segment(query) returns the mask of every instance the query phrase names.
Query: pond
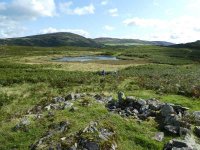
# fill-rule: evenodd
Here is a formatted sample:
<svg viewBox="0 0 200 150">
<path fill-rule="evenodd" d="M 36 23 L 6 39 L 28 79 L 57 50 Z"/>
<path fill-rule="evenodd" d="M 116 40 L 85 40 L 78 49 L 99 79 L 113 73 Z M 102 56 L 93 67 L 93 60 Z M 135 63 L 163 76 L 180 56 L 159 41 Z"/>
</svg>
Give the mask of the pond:
<svg viewBox="0 0 200 150">
<path fill-rule="evenodd" d="M 81 56 L 77 57 L 64 57 L 56 59 L 54 59 L 54 61 L 63 62 L 85 62 L 90 61 L 105 60 L 119 60 L 115 57 L 113 56 Z"/>
</svg>

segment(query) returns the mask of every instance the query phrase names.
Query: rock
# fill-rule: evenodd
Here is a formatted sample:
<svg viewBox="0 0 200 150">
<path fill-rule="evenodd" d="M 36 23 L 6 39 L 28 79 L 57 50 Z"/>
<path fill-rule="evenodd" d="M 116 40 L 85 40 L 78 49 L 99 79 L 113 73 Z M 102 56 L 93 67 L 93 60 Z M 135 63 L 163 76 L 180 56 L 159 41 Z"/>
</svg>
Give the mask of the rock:
<svg viewBox="0 0 200 150">
<path fill-rule="evenodd" d="M 136 98 L 132 96 L 127 96 L 126 98 L 126 102 L 127 101 L 131 102 L 136 100 Z"/>
<path fill-rule="evenodd" d="M 151 100 L 147 100 L 147 104 L 149 105 L 149 109 L 156 111 L 159 111 L 161 109 L 161 105 L 159 101 L 154 99 L 149 99 Z"/>
<path fill-rule="evenodd" d="M 169 132 L 173 133 L 174 134 L 178 134 L 179 132 L 179 127 L 170 125 L 167 125 L 163 127 Z"/>
<path fill-rule="evenodd" d="M 178 149 L 176 148 L 180 148 L 184 150 L 183 148 L 190 148 L 188 144 L 188 143 L 185 142 L 181 140 L 174 139 L 170 141 L 164 149 L 166 150 L 170 149 L 168 150 L 173 150 L 171 149 L 175 150 L 175 148 Z"/>
<path fill-rule="evenodd" d="M 56 146 L 56 150 L 62 150 L 62 148 L 61 144 L 57 144 Z"/>
<path fill-rule="evenodd" d="M 108 131 L 110 130 L 108 130 L 104 128 L 105 129 L 101 129 L 99 133 L 99 137 L 105 141 L 109 140 L 109 138 L 115 133 Z"/>
<path fill-rule="evenodd" d="M 74 104 L 68 101 L 66 102 L 64 102 L 63 109 L 71 108 L 73 105 Z"/>
<path fill-rule="evenodd" d="M 86 148 L 88 150 L 100 150 L 100 147 L 98 143 L 92 141 L 88 141 L 84 144 L 84 148 Z"/>
<path fill-rule="evenodd" d="M 118 100 L 119 102 L 123 102 L 126 98 L 124 93 L 122 92 L 118 92 Z"/>
<path fill-rule="evenodd" d="M 179 116 L 178 118 L 178 116 L 174 114 L 169 114 L 171 115 L 166 116 L 164 120 L 164 123 L 167 125 L 180 126 Z"/>
<path fill-rule="evenodd" d="M 200 120 L 200 111 L 196 111 L 194 112 L 193 113 L 193 114 L 195 118 L 196 121 Z"/>
<path fill-rule="evenodd" d="M 179 131 L 179 135 L 182 136 L 187 136 L 185 135 L 190 134 L 190 130 L 186 128 L 180 127 Z"/>
<path fill-rule="evenodd" d="M 198 150 L 200 149 L 200 145 L 196 143 L 194 137 L 188 134 L 186 135 L 184 140 L 180 140 L 176 139 L 171 140 L 165 145 L 164 150 Z"/>
<path fill-rule="evenodd" d="M 54 97 L 53 99 L 54 103 L 60 103 L 65 101 L 65 98 L 61 97 Z"/>
<path fill-rule="evenodd" d="M 185 112 L 185 111 L 189 110 L 189 108 L 180 106 L 181 105 L 174 105 L 173 107 L 176 113 L 179 114 L 179 113 L 184 114 Z"/>
<path fill-rule="evenodd" d="M 62 137 L 61 140 L 64 141 L 66 140 L 66 137 Z"/>
<path fill-rule="evenodd" d="M 14 127 L 12 129 L 13 131 L 17 131 L 20 130 L 26 132 L 28 132 L 28 127 L 26 126 L 30 125 L 30 122 L 28 118 L 22 118 L 18 124 Z"/>
<path fill-rule="evenodd" d="M 44 107 L 47 111 L 51 110 L 51 104 L 48 105 Z"/>
<path fill-rule="evenodd" d="M 75 100 L 75 96 L 72 92 L 71 94 L 68 94 L 65 98 L 65 100 Z"/>
<path fill-rule="evenodd" d="M 194 130 L 195 134 L 199 137 L 200 137 L 200 126 L 196 126 Z"/>
<path fill-rule="evenodd" d="M 73 112 L 74 112 L 78 110 L 78 107 L 73 107 L 68 111 Z"/>
<path fill-rule="evenodd" d="M 60 124 L 58 130 L 61 132 L 63 132 L 67 130 L 70 124 L 70 123 L 66 121 L 64 121 L 60 122 Z"/>
<path fill-rule="evenodd" d="M 75 99 L 79 99 L 83 96 L 82 95 L 78 93 L 74 95 L 74 96 Z"/>
<path fill-rule="evenodd" d="M 140 99 L 140 100 L 137 101 L 137 103 L 141 106 L 142 106 L 146 105 L 147 107 L 146 103 L 147 104 L 145 100 Z"/>
<path fill-rule="evenodd" d="M 164 137 L 164 132 L 157 132 L 153 138 L 154 139 L 160 142 L 163 141 Z"/>
<path fill-rule="evenodd" d="M 141 113 L 145 113 L 148 109 L 149 111 L 149 105 L 143 105 L 140 107 L 140 111 L 139 112 Z"/>
<path fill-rule="evenodd" d="M 161 115 L 164 117 L 166 117 L 170 115 L 175 113 L 175 112 L 172 106 L 168 104 L 166 104 L 162 106 L 161 111 Z"/>
</svg>

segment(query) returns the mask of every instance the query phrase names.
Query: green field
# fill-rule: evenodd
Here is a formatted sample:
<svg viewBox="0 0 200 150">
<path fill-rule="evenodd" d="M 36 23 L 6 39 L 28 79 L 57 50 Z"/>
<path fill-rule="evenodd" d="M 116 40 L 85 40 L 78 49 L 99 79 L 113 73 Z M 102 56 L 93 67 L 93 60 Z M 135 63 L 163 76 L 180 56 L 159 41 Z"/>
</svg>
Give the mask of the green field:
<svg viewBox="0 0 200 150">
<path fill-rule="evenodd" d="M 166 134 L 164 141 L 158 142 L 152 139 L 155 133 L 161 130 L 155 120 L 151 119 L 138 123 L 134 118 L 124 118 L 107 110 L 103 104 L 100 104 L 89 98 L 87 100 L 92 104 L 88 107 L 81 106 L 79 101 L 75 102 L 75 106 L 79 108 L 78 111 L 71 112 L 67 109 L 59 111 L 54 111 L 55 115 L 53 119 L 45 118 L 37 120 L 30 116 L 31 123 L 28 132 L 19 131 L 15 132 L 11 130 L 27 113 L 27 111 L 37 106 L 51 101 L 53 97 L 60 96 L 64 96 L 71 92 L 78 93 L 97 93 L 107 95 L 111 95 L 116 98 L 118 91 L 122 91 L 127 95 L 134 96 L 140 98 L 156 98 L 164 102 L 169 102 L 182 105 L 190 108 L 190 112 L 200 110 L 200 49 L 173 48 L 145 45 L 147 46 L 137 46 L 107 46 L 102 48 L 60 47 L 52 47 L 46 48 L 42 47 L 0 46 L 0 144 L 0 150 L 17 149 L 21 150 L 26 149 L 47 131 L 49 125 L 53 123 L 57 123 L 63 120 L 67 120 L 71 123 L 71 127 L 64 135 L 60 134 L 52 137 L 51 141 L 57 141 L 64 136 L 68 137 L 83 129 L 92 121 L 99 120 L 100 124 L 107 126 L 115 130 L 116 133 L 115 138 L 119 150 L 158 150 L 163 148 L 164 144 L 175 136 Z M 77 62 L 54 62 L 53 59 L 65 56 L 83 56 L 86 55 L 110 55 L 115 56 L 121 60 L 117 61 L 107 61 Z M 100 75 L 98 72 L 103 70 L 108 71 L 117 71 L 117 75 L 110 74 L 105 76 Z M 44 147 L 40 149 L 48 149 L 48 147 Z M 48 112 L 44 112 L 44 117 Z"/>
</svg>

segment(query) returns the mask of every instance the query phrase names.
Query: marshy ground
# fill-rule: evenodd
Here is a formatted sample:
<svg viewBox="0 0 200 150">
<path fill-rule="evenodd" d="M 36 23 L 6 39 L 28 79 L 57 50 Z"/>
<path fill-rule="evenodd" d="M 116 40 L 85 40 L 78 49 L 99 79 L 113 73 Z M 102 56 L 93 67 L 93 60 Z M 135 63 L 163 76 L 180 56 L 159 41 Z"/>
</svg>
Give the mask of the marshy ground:
<svg viewBox="0 0 200 150">
<path fill-rule="evenodd" d="M 65 132 L 52 137 L 49 142 L 54 141 L 58 141 L 63 137 L 68 137 L 77 133 L 87 127 L 90 122 L 98 120 L 100 124 L 110 129 L 111 127 L 115 132 L 115 140 L 117 144 L 117 149 L 122 150 L 145 149 L 163 149 L 164 144 L 173 138 L 178 137 L 177 135 L 166 134 L 162 142 L 155 141 L 152 137 L 160 130 L 158 123 L 153 119 L 149 119 L 138 123 L 138 121 L 130 117 L 122 117 L 117 114 L 109 112 L 104 104 L 100 104 L 89 97 L 85 99 L 91 104 L 87 107 L 81 105 L 82 101 L 76 101 L 73 105 L 79 109 L 74 112 L 69 111 L 70 108 L 58 111 L 53 111 L 55 117 L 38 119 L 29 116 L 30 124 L 27 132 L 19 131 L 13 131 L 12 128 L 18 124 L 22 118 L 27 115 L 27 111 L 35 107 L 52 101 L 52 98 L 59 96 L 65 96 L 69 93 L 91 93 L 109 95 L 117 98 L 117 91 L 122 91 L 127 95 L 145 99 L 154 98 L 158 99 L 162 102 L 168 102 L 181 105 L 190 108 L 190 111 L 196 111 L 200 110 L 200 66 L 199 62 L 200 58 L 200 50 L 171 48 L 154 46 L 133 46 L 121 47 L 111 46 L 103 48 L 91 48 L 69 47 L 50 48 L 32 47 L 23 47 L 5 46 L 0 49 L 0 144 L 0 149 L 29 149 L 30 145 L 36 142 L 39 138 L 43 137 L 49 126 L 53 123 L 58 123 L 62 121 L 69 121 L 71 125 L 69 129 Z M 118 57 L 119 61 L 103 61 L 81 62 L 54 62 L 52 59 L 68 56 L 83 56 L 85 55 L 106 55 Z M 101 70 L 110 71 L 117 71 L 117 75 L 110 74 L 105 76 L 98 74 Z M 42 116 L 46 116 L 48 112 L 43 112 Z"/>
</svg>

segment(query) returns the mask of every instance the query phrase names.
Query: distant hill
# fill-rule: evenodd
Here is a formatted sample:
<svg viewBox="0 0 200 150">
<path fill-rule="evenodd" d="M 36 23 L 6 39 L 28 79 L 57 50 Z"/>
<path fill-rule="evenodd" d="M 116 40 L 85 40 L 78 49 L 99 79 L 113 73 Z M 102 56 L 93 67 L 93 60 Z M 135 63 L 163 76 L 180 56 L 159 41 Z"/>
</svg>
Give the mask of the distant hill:
<svg viewBox="0 0 200 150">
<path fill-rule="evenodd" d="M 60 32 L 58 33 L 54 33 L 38 35 L 24 37 L 16 38 L 0 39 L 0 45 L 7 45 L 26 46 L 36 46 L 47 47 L 66 46 L 71 46 L 90 47 L 98 47 L 101 45 L 97 43 L 94 40 L 86 38 L 82 36 L 76 34 L 65 32 Z"/>
<path fill-rule="evenodd" d="M 179 44 L 173 45 L 173 47 L 182 48 L 186 48 L 199 49 L 200 51 L 200 40 L 198 40 L 198 41 L 184 44 Z"/>
<path fill-rule="evenodd" d="M 95 38 L 97 39 L 93 39 L 98 43 L 99 43 L 107 45 L 157 45 L 166 46 L 173 45 L 173 43 L 162 41 L 147 41 L 136 39 L 126 39 L 110 38 Z"/>
</svg>

